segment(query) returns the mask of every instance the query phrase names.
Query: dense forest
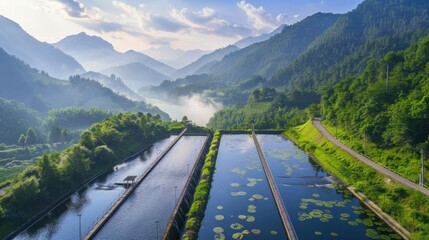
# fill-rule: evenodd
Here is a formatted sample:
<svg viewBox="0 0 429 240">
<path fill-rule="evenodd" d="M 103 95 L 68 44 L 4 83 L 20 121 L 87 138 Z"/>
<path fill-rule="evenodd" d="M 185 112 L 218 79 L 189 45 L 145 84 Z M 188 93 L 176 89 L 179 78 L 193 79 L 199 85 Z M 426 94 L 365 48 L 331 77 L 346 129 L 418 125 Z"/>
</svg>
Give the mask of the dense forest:
<svg viewBox="0 0 429 240">
<path fill-rule="evenodd" d="M 411 1 L 397 0 L 366 0 L 354 10 L 340 17 L 334 25 L 313 42 L 309 49 L 296 59 L 293 63 L 276 73 L 272 80 L 271 86 L 285 87 L 291 89 L 321 90 L 325 86 L 329 86 L 348 76 L 360 74 L 371 57 L 381 57 L 389 51 L 404 50 L 410 43 L 414 43 L 429 33 L 429 2 L 424 0 Z"/>
<path fill-rule="evenodd" d="M 381 59 L 374 59 L 370 60 L 363 74 L 358 77 L 349 77 L 340 82 L 326 92 L 322 97 L 323 116 L 328 125 L 339 127 L 343 132 L 341 138 L 363 153 L 362 139 L 366 138 L 369 143 L 373 143 L 376 147 L 372 149 L 369 144 L 368 154 L 373 156 L 376 160 L 389 167 L 397 170 L 412 179 L 417 180 L 419 172 L 418 167 L 421 149 L 429 150 L 429 36 L 424 38 L 417 44 L 412 45 L 404 51 L 390 52 Z M 399 156 L 408 156 L 403 159 Z M 381 152 L 380 148 L 386 150 Z"/>
<path fill-rule="evenodd" d="M 13 179 L 11 185 L 6 189 L 6 193 L 0 197 L 0 238 L 4 236 L 24 222 L 31 216 L 65 193 L 82 183 L 89 177 L 113 164 L 139 149 L 167 136 L 169 133 L 176 132 L 184 128 L 184 123 L 170 122 L 163 122 L 160 116 L 140 113 L 119 113 L 108 118 L 99 123 L 94 124 L 87 130 L 82 133 L 79 143 L 59 153 L 55 152 L 42 155 L 35 166 L 30 166 Z"/>
<path fill-rule="evenodd" d="M 215 113 L 206 126 L 216 129 L 250 129 L 253 127 L 257 129 L 282 129 L 304 123 L 310 118 L 319 114 L 319 106 L 317 105 L 320 101 L 320 96 L 311 92 L 306 92 L 294 91 L 288 94 L 279 93 L 274 89 L 270 88 L 263 88 L 254 90 L 245 105 L 239 104 L 229 106 Z"/>
</svg>

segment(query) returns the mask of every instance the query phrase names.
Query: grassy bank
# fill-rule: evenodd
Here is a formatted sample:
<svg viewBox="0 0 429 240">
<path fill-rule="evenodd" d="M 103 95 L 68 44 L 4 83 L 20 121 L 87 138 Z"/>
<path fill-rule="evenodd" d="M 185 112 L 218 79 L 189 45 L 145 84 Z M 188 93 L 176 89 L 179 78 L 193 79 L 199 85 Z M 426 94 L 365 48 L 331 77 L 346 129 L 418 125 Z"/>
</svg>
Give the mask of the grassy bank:
<svg viewBox="0 0 429 240">
<path fill-rule="evenodd" d="M 429 201 L 424 195 L 417 191 L 411 190 L 400 185 L 385 177 L 353 157 L 323 137 L 321 133 L 309 121 L 304 124 L 286 131 L 284 135 L 292 140 L 308 153 L 314 156 L 327 171 L 338 177 L 348 185 L 363 193 L 380 207 L 385 212 L 401 224 L 405 228 L 412 233 L 411 239 L 426 239 L 429 234 Z"/>
<path fill-rule="evenodd" d="M 374 143 L 367 141 L 366 146 L 366 155 L 373 160 L 378 163 L 412 181 L 418 184 L 421 167 L 421 160 L 420 149 L 414 148 L 407 144 L 403 146 L 392 146 L 383 148 Z M 338 139 L 356 151 L 362 153 L 364 152 L 363 141 L 363 133 L 359 133 L 357 132 L 351 133 L 341 127 L 337 128 L 325 120 L 323 124 L 330 132 L 336 134 Z M 425 176 L 425 182 L 429 182 L 429 176 Z M 426 170 L 427 168 L 427 162 L 426 164 Z"/>
<path fill-rule="evenodd" d="M 208 199 L 210 193 L 212 178 L 214 173 L 216 160 L 217 156 L 221 133 L 218 131 L 216 131 L 212 140 L 208 154 L 206 156 L 200 180 L 195 192 L 194 196 L 194 200 L 189 212 L 187 215 L 188 218 L 186 224 L 186 228 L 183 240 L 192 240 L 197 239 L 199 230 L 203 219 L 205 210 L 207 205 Z"/>
</svg>

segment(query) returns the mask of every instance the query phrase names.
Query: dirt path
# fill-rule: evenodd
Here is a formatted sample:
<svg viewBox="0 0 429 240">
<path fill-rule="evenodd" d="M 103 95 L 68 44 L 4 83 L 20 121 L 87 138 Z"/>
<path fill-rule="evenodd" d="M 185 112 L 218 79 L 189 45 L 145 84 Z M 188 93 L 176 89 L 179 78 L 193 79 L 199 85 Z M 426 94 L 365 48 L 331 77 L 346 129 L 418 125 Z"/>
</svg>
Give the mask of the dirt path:
<svg viewBox="0 0 429 240">
<path fill-rule="evenodd" d="M 418 185 L 411 181 L 393 172 L 378 164 L 364 156 L 356 152 L 338 140 L 330 133 L 327 130 L 322 124 L 319 117 L 312 120 L 314 126 L 322 133 L 322 135 L 330 141 L 362 162 L 371 167 L 380 173 L 409 188 L 417 190 L 429 197 L 429 190 L 423 187 Z"/>
</svg>

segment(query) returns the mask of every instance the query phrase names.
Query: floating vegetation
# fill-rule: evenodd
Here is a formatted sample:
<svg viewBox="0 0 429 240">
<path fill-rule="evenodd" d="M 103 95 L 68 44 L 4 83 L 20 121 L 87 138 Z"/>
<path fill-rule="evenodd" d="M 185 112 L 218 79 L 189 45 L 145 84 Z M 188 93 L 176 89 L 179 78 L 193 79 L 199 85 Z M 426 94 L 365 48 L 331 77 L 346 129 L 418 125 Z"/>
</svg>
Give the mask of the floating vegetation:
<svg viewBox="0 0 429 240">
<path fill-rule="evenodd" d="M 217 233 L 215 234 L 220 234 L 224 232 L 224 229 L 221 227 L 215 227 L 213 230 L 213 232 Z"/>
<path fill-rule="evenodd" d="M 383 235 L 382 234 L 381 239 L 386 240 L 391 240 L 392 238 L 388 235 Z"/>
<path fill-rule="evenodd" d="M 231 195 L 235 197 L 240 196 L 245 196 L 247 193 L 243 191 L 240 191 L 236 192 L 231 192 Z"/>
<path fill-rule="evenodd" d="M 239 215 L 238 218 L 243 220 L 247 218 L 246 215 Z"/>
<path fill-rule="evenodd" d="M 217 215 L 216 214 L 215 219 L 219 221 L 224 220 L 224 216 L 222 215 Z"/>
<path fill-rule="evenodd" d="M 231 183 L 230 185 L 233 187 L 238 187 L 241 185 L 238 183 Z"/>
<path fill-rule="evenodd" d="M 350 214 L 346 213 L 341 213 L 340 216 L 344 218 L 346 218 L 350 217 Z"/>
<path fill-rule="evenodd" d="M 247 171 L 245 170 L 243 170 L 238 167 L 231 170 L 231 171 L 238 174 L 240 176 L 244 176 L 245 175 Z"/>
<path fill-rule="evenodd" d="M 332 219 L 333 219 L 333 215 L 328 213 L 324 213 L 326 214 L 323 214 L 323 218 Z"/>
<path fill-rule="evenodd" d="M 250 200 L 248 201 L 252 201 L 252 202 L 256 200 L 252 197 L 248 199 Z"/>
<path fill-rule="evenodd" d="M 238 223 L 234 223 L 229 226 L 234 230 L 241 230 L 243 227 L 243 225 Z"/>
<path fill-rule="evenodd" d="M 359 224 L 355 221 L 348 221 L 348 224 L 352 226 L 356 226 Z"/>
<path fill-rule="evenodd" d="M 248 208 L 247 212 L 248 211 L 250 213 L 255 213 L 256 211 L 256 206 L 254 205 L 249 205 Z"/>
<path fill-rule="evenodd" d="M 254 222 L 255 221 L 255 217 L 253 216 L 248 216 L 246 220 L 248 222 Z"/>
<path fill-rule="evenodd" d="M 251 231 L 252 233 L 257 235 L 261 233 L 261 230 L 257 229 L 252 229 Z"/>
<path fill-rule="evenodd" d="M 322 236 L 322 232 L 318 231 L 316 231 L 315 234 L 316 235 L 320 236 L 321 234 Z"/>
<path fill-rule="evenodd" d="M 268 197 L 264 197 L 264 200 L 268 200 L 269 198 Z"/>
<path fill-rule="evenodd" d="M 277 231 L 273 230 L 269 232 L 271 233 L 269 234 L 273 235 L 277 235 L 279 233 Z"/>
<path fill-rule="evenodd" d="M 223 206 L 219 206 L 221 205 L 217 206 L 218 211 L 219 210 L 222 210 L 223 208 Z"/>
<path fill-rule="evenodd" d="M 217 240 L 225 240 L 225 235 L 222 233 L 218 233 L 220 234 L 215 234 L 214 239 Z"/>
<path fill-rule="evenodd" d="M 366 226 L 370 227 L 374 226 L 374 225 L 373 221 L 369 218 L 365 218 L 367 219 L 364 219 L 362 223 Z"/>
<path fill-rule="evenodd" d="M 307 203 L 307 204 L 311 203 L 316 205 L 317 206 L 330 208 L 337 207 L 345 207 L 345 206 L 347 202 L 345 201 L 325 201 L 316 199 L 312 199 L 304 198 L 305 199 L 301 199 L 301 204 L 303 203 Z M 318 194 L 313 194 L 313 196 L 317 197 L 321 196 Z"/>
<path fill-rule="evenodd" d="M 254 199 L 259 199 L 257 200 L 263 199 L 263 196 L 259 194 L 255 194 L 252 196 Z"/>
<path fill-rule="evenodd" d="M 381 239 L 381 238 L 377 232 L 376 230 L 372 229 L 367 229 L 366 232 L 366 236 L 371 239 Z"/>
<path fill-rule="evenodd" d="M 329 222 L 329 219 L 325 218 L 321 217 L 323 218 L 320 218 L 320 221 L 325 223 Z"/>
<path fill-rule="evenodd" d="M 334 232 L 331 232 L 331 236 L 335 237 L 338 236 L 338 233 Z"/>
<path fill-rule="evenodd" d="M 251 232 L 248 230 L 244 230 L 241 232 L 245 235 L 249 234 Z"/>
<path fill-rule="evenodd" d="M 321 196 L 319 195 L 321 194 L 314 193 L 316 194 L 312 194 L 312 196 L 316 198 Z"/>
<path fill-rule="evenodd" d="M 299 221 L 303 221 L 308 220 L 313 218 L 307 213 L 301 213 L 301 211 L 298 215 L 298 219 Z"/>
<path fill-rule="evenodd" d="M 323 215 L 323 211 L 318 209 L 315 209 L 309 213 L 310 216 L 314 218 L 321 218 Z"/>
<path fill-rule="evenodd" d="M 233 239 L 243 239 L 244 236 L 243 233 L 239 232 L 240 233 L 234 233 L 232 236 Z"/>
<path fill-rule="evenodd" d="M 308 203 L 301 203 L 299 207 L 299 208 L 303 209 L 307 209 L 308 207 Z"/>
</svg>

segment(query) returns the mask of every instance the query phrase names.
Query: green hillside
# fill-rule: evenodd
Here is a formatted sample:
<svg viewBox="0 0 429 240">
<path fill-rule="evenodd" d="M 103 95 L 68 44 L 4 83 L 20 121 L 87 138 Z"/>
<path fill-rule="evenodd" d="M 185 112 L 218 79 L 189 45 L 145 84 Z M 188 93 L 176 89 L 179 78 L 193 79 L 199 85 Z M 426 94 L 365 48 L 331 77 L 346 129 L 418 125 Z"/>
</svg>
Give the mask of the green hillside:
<svg viewBox="0 0 429 240">
<path fill-rule="evenodd" d="M 366 66 L 368 60 L 373 57 L 381 57 L 389 51 L 403 49 L 429 33 L 429 2 L 424 0 L 366 0 L 353 11 L 343 15 L 333 26 L 312 43 L 308 50 L 298 57 L 293 63 L 276 73 L 270 85 L 290 89 L 320 89 L 325 86 L 329 86 L 348 76 L 360 74 Z"/>
</svg>

